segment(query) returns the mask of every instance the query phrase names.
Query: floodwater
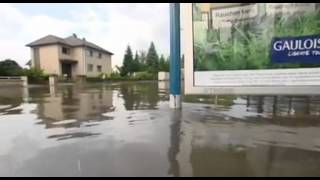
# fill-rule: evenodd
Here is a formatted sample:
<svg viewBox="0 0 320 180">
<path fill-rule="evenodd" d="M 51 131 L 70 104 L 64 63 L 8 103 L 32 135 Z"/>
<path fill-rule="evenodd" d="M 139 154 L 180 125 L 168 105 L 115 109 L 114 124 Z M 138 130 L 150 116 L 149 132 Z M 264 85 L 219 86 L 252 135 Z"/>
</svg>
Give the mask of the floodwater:
<svg viewBox="0 0 320 180">
<path fill-rule="evenodd" d="M 184 96 L 182 111 L 169 109 L 168 84 L 163 82 L 146 82 L 144 83 L 92 84 L 84 86 L 65 85 L 54 88 L 45 87 L 15 88 L 0 88 L 0 176 L 320 176 L 320 97 L 314 96 L 305 96 L 301 97 L 287 96 Z"/>
</svg>

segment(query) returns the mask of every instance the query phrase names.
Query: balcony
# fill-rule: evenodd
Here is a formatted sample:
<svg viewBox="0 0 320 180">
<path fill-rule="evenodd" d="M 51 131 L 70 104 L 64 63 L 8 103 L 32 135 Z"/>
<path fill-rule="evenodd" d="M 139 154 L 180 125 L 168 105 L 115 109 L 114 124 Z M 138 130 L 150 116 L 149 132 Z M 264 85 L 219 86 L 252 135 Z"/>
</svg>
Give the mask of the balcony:
<svg viewBox="0 0 320 180">
<path fill-rule="evenodd" d="M 59 58 L 60 62 L 65 63 L 70 63 L 70 64 L 74 63 L 78 63 L 78 61 L 74 59 L 70 58 L 60 58 L 60 60 Z"/>
</svg>

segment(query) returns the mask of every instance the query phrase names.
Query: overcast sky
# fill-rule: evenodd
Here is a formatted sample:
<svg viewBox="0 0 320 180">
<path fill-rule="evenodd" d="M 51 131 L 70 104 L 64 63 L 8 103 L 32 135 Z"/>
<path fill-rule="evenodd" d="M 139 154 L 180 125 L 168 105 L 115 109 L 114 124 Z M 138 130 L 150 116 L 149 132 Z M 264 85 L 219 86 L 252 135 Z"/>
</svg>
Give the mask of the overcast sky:
<svg viewBox="0 0 320 180">
<path fill-rule="evenodd" d="M 145 49 L 149 47 L 150 41 L 154 41 L 159 54 L 162 53 L 168 56 L 169 50 L 169 5 L 165 3 L 152 3 L 148 4 L 142 3 L 134 3 L 126 4 L 122 3 L 90 4 L 39 4 L 32 3 L 28 4 L 0 4 L 0 60 L 8 58 L 16 60 L 22 67 L 30 58 L 30 49 L 24 45 L 50 34 L 64 38 L 76 33 L 79 38 L 85 37 L 88 41 L 92 42 L 114 53 L 113 60 L 113 65 L 121 65 L 124 52 L 128 44 L 132 47 L 133 51 Z"/>
</svg>

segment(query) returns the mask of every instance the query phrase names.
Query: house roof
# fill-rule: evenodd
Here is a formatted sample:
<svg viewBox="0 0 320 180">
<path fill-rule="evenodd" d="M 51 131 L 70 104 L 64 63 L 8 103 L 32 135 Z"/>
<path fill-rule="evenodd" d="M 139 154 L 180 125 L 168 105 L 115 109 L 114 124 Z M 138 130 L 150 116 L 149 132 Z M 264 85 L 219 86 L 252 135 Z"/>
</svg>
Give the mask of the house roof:
<svg viewBox="0 0 320 180">
<path fill-rule="evenodd" d="M 97 50 L 102 51 L 108 54 L 112 55 L 114 54 L 110 52 L 95 44 L 87 41 L 84 39 L 80 39 L 73 35 L 63 39 L 63 38 L 58 37 L 53 35 L 49 35 L 44 37 L 25 45 L 30 47 L 39 46 L 51 44 L 63 44 L 74 47 L 81 46 L 89 47 Z"/>
<path fill-rule="evenodd" d="M 31 60 L 30 60 L 24 65 L 26 65 L 30 66 L 31 64 Z"/>
</svg>

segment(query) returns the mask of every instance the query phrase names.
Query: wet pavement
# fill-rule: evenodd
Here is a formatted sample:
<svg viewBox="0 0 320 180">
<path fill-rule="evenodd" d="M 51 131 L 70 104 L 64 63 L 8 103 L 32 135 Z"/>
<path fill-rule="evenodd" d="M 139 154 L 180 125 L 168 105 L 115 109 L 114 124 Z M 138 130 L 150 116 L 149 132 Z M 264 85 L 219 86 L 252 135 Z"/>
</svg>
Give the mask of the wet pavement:
<svg viewBox="0 0 320 180">
<path fill-rule="evenodd" d="M 96 84 L 89 84 L 85 86 L 66 85 L 55 88 L 43 87 L 35 87 L 27 89 L 19 88 L 0 88 L 0 176 L 320 176 L 320 97 L 314 96 L 184 96 L 182 111 L 176 111 L 169 109 L 168 84 L 163 82 L 132 83 Z"/>
</svg>

